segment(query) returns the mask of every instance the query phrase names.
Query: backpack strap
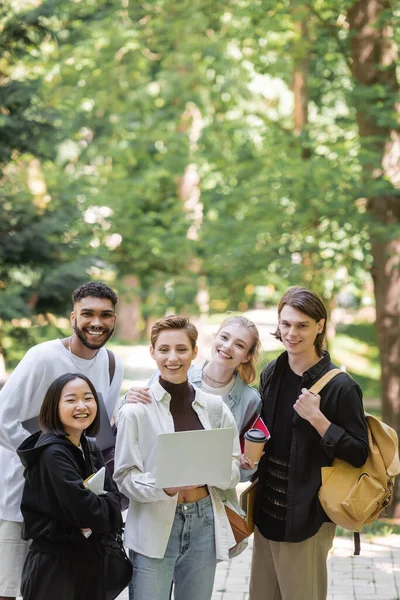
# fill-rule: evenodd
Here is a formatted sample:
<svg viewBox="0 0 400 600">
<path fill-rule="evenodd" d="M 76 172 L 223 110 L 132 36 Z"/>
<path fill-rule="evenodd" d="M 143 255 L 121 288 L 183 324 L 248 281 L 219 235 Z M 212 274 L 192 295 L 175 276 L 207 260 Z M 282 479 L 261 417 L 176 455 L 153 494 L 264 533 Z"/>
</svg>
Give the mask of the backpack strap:
<svg viewBox="0 0 400 600">
<path fill-rule="evenodd" d="M 336 368 L 329 371 L 324 375 L 311 387 L 309 389 L 310 392 L 316 395 L 336 376 L 345 372 L 340 369 Z"/>
<path fill-rule="evenodd" d="M 360 555 L 361 545 L 360 537 L 360 533 L 358 532 L 354 532 L 354 555 L 356 556 Z"/>
<path fill-rule="evenodd" d="M 109 382 L 111 386 L 114 377 L 116 365 L 116 362 L 114 353 L 108 349 L 106 349 L 108 354 L 109 366 Z"/>
</svg>

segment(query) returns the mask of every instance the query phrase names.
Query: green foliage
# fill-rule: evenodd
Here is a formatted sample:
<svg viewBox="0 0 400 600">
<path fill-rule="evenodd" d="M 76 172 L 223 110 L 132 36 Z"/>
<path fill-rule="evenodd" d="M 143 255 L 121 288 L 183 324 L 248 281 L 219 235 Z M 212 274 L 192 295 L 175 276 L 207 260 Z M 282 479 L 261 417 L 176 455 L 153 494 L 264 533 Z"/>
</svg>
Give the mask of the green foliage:
<svg viewBox="0 0 400 600">
<path fill-rule="evenodd" d="M 400 525 L 396 524 L 396 523 L 384 520 L 378 520 L 362 528 L 362 537 L 372 538 L 376 536 L 381 536 L 385 537 L 393 535 L 400 535 Z M 353 532 L 344 529 L 340 527 L 336 527 L 336 536 L 343 537 L 353 537 Z"/>
<path fill-rule="evenodd" d="M 56 112 L 44 96 L 46 69 L 46 49 L 52 34 L 52 13 L 62 3 L 45 1 L 31 11 L 29 3 L 5 2 L 0 10 L 0 24 L 2 31 L 0 43 L 0 136 L 2 140 L 0 155 L 0 173 L 1 191 L 0 216 L 0 318 L 6 321 L 48 311 L 63 312 L 70 301 L 71 290 L 87 276 L 86 271 L 93 261 L 88 261 L 88 246 L 90 233 L 82 222 L 82 211 L 76 201 L 66 190 L 70 183 L 54 162 L 54 146 L 59 139 L 55 123 Z"/>
<path fill-rule="evenodd" d="M 195 312 L 198 280 L 205 277 L 211 301 L 233 311 L 255 305 L 255 286 L 273 286 L 275 295 L 291 284 L 305 284 L 322 293 L 329 302 L 349 284 L 362 289 L 372 265 L 370 235 L 384 232 L 382 226 L 369 217 L 364 199 L 389 190 L 388 178 L 378 177 L 370 190 L 363 187 L 362 174 L 376 159 L 377 139 L 360 147 L 355 109 L 363 105 L 385 128 L 392 125 L 396 116 L 391 107 L 393 92 L 381 83 L 361 87 L 355 84 L 349 59 L 351 38 L 346 17 L 353 0 L 278 0 L 221 0 L 162 0 L 133 4 L 112 0 L 62 0 L 6 0 L 1 10 L 0 126 L 3 202 L 0 208 L 0 278 L 3 291 L 0 297 L 0 317 L 7 320 L 37 311 L 65 311 L 71 289 L 90 274 L 113 273 L 122 291 L 122 277 L 133 274 L 139 279 L 143 317 L 162 314 L 168 309 Z M 301 67 L 307 80 L 308 119 L 300 131 L 293 130 L 293 72 Z M 28 166 L 37 159 L 47 188 L 41 195 L 34 192 Z M 200 193 L 198 206 L 186 204 L 191 192 Z M 399 17 L 396 11 L 387 19 L 395 26 Z M 396 226 L 386 228 L 384 234 L 396 236 Z M 189 192 L 182 189 L 190 176 Z"/>
<path fill-rule="evenodd" d="M 347 371 L 360 385 L 362 389 L 364 398 L 369 399 L 375 399 L 380 398 L 381 394 L 379 353 L 376 336 L 376 330 L 374 324 L 368 323 L 359 323 L 348 325 L 339 325 L 337 328 L 337 334 L 331 344 L 330 352 L 335 363 L 341 365 L 345 365 Z"/>
<path fill-rule="evenodd" d="M 18 363 L 32 346 L 53 339 L 67 337 L 70 333 L 70 328 L 65 328 L 57 325 L 57 323 L 44 323 L 42 319 L 38 320 L 34 318 L 27 323 L 28 326 L 17 326 L 6 322 L 3 327 L 2 336 L 2 345 L 8 369 L 11 371 Z"/>
</svg>

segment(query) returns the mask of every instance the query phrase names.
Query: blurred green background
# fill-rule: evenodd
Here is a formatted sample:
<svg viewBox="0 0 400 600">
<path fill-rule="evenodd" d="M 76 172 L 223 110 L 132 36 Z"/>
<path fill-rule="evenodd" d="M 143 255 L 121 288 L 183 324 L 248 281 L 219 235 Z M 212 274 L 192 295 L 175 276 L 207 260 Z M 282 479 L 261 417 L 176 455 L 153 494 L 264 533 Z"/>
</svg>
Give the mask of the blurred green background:
<svg viewBox="0 0 400 600">
<path fill-rule="evenodd" d="M 69 333 L 70 292 L 89 278 L 106 281 L 120 293 L 119 316 L 115 344 L 143 343 L 154 319 L 168 312 L 184 312 L 209 325 L 220 321 L 224 313 L 258 310 L 274 306 L 288 285 L 305 285 L 322 294 L 331 316 L 330 347 L 333 357 L 361 382 L 366 398 L 382 399 L 384 414 L 399 431 L 400 419 L 393 390 L 400 382 L 400 280 L 399 273 L 400 239 L 398 88 L 400 3 L 347 0 L 219 0 L 154 0 L 146 2 L 123 0 L 5 0 L 0 7 L 0 280 L 1 368 L 12 369 L 31 344 Z M 381 389 L 379 381 L 382 365 L 390 385 Z"/>
</svg>

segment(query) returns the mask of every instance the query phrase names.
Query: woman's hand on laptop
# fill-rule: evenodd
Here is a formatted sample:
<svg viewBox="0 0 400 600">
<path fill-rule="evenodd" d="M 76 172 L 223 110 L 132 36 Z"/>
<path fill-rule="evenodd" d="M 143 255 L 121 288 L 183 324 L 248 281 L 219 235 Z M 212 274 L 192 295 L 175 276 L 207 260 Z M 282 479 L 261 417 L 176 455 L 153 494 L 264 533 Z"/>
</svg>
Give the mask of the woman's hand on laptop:
<svg viewBox="0 0 400 600">
<path fill-rule="evenodd" d="M 151 403 L 151 395 L 149 391 L 149 388 L 145 387 L 141 388 L 142 387 L 132 387 L 126 392 L 125 398 L 127 403 Z"/>
</svg>

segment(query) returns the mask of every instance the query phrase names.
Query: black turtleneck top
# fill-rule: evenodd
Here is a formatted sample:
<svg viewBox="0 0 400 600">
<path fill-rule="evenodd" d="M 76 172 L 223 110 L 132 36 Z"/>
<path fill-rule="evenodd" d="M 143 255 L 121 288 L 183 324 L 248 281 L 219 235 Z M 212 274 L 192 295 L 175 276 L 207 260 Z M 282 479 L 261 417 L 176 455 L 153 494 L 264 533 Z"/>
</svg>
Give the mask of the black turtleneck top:
<svg viewBox="0 0 400 600">
<path fill-rule="evenodd" d="M 183 383 L 177 384 L 172 383 L 165 380 L 160 376 L 159 381 L 160 385 L 171 395 L 170 410 L 173 418 L 175 431 L 187 431 L 204 429 L 196 412 L 192 406 L 195 396 L 195 391 L 191 384 L 187 381 Z"/>
</svg>

